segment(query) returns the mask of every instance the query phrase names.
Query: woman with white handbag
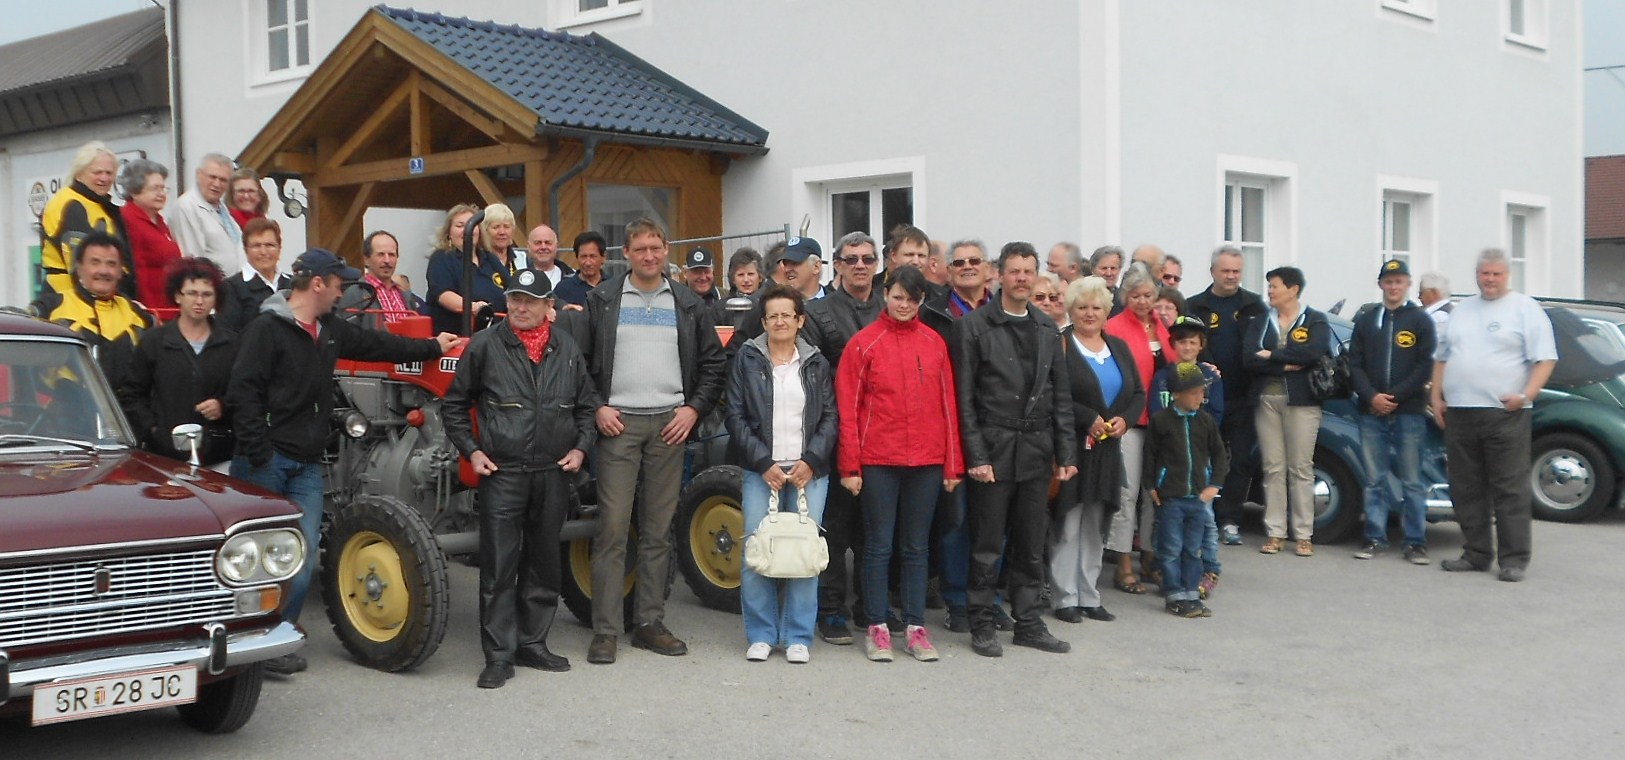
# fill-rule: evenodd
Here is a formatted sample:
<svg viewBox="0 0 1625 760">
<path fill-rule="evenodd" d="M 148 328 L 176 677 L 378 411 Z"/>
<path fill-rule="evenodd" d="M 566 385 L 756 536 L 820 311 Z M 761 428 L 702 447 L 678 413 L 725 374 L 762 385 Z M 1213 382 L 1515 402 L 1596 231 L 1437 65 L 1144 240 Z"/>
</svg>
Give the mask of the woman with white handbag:
<svg viewBox="0 0 1625 760">
<path fill-rule="evenodd" d="M 818 528 L 823 514 L 836 432 L 836 410 L 831 365 L 818 349 L 797 337 L 806 317 L 801 294 L 776 284 L 763 291 L 760 301 L 764 333 L 741 346 L 730 368 L 725 414 L 731 460 L 742 468 L 746 563 L 741 572 L 741 604 L 748 645 L 746 660 L 766 661 L 775 647 L 782 646 L 789 663 L 808 663 L 817 610 L 818 575 L 828 560 Z"/>
</svg>

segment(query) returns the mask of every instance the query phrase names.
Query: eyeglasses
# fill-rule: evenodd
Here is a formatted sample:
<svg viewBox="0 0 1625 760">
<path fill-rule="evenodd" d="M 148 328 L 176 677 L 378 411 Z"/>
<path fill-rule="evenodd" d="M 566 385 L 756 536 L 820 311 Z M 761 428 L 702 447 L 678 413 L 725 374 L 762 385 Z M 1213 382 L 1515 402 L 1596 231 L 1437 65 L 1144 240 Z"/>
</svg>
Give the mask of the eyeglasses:
<svg viewBox="0 0 1625 760">
<path fill-rule="evenodd" d="M 798 315 L 792 313 L 788 314 L 780 313 L 766 315 L 762 318 L 764 322 L 786 322 L 795 321 Z"/>
<path fill-rule="evenodd" d="M 850 255 L 839 258 L 839 261 L 848 266 L 852 266 L 860 264 L 872 266 L 878 262 L 878 256 L 872 255 L 863 256 L 855 255 Z"/>
<path fill-rule="evenodd" d="M 985 260 L 981 258 L 969 258 L 967 259 L 955 259 L 950 262 L 950 266 L 957 268 L 981 266 Z"/>
<path fill-rule="evenodd" d="M 1162 280 L 1165 284 L 1176 285 L 1182 282 L 1182 276 L 1174 274 L 1162 274 Z"/>
<path fill-rule="evenodd" d="M 212 299 L 217 295 L 213 290 L 207 291 L 200 291 L 184 290 L 177 293 L 181 297 L 194 300 Z"/>
<path fill-rule="evenodd" d="M 1061 294 L 1038 294 L 1036 293 L 1031 296 L 1031 300 L 1039 302 L 1044 302 L 1046 301 L 1059 303 L 1062 299 Z"/>
</svg>

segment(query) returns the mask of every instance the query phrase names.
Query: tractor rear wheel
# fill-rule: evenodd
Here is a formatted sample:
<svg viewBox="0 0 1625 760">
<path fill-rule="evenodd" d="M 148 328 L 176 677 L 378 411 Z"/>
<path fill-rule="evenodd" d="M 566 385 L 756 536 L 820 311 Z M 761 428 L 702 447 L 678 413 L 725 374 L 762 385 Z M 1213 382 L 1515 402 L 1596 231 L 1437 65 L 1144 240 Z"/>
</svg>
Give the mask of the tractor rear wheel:
<svg viewBox="0 0 1625 760">
<path fill-rule="evenodd" d="M 742 493 L 742 476 L 740 467 L 726 465 L 708 468 L 693 479 L 683 491 L 674 522 L 678 539 L 674 547 L 685 582 L 707 608 L 740 614 L 740 589 L 745 529 L 741 503 Z"/>
<path fill-rule="evenodd" d="M 416 510 L 392 496 L 361 496 L 335 513 L 322 550 L 322 585 L 328 617 L 340 642 L 360 663 L 387 672 L 410 669 L 423 663 L 434 653 L 444 638 L 449 618 L 449 592 L 445 558 L 429 525 Z"/>
</svg>

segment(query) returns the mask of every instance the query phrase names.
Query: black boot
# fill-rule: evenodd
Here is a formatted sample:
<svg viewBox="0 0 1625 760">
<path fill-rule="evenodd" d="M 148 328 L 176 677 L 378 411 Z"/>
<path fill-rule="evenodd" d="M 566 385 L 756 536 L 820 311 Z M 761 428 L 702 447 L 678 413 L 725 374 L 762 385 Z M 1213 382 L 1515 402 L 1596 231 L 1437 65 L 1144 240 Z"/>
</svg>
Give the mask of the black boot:
<svg viewBox="0 0 1625 760">
<path fill-rule="evenodd" d="M 1055 638 L 1042 624 L 1018 631 L 1014 635 L 1013 644 L 1053 653 L 1066 653 L 1070 651 L 1070 643 Z"/>
</svg>

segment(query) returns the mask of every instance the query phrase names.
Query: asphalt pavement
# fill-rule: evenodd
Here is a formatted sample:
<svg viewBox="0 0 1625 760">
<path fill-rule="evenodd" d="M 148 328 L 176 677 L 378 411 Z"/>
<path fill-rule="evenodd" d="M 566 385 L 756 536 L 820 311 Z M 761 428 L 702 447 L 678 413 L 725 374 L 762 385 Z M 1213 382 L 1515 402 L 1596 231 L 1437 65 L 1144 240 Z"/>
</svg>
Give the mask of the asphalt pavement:
<svg viewBox="0 0 1625 760">
<path fill-rule="evenodd" d="M 1411 567 L 1394 551 L 1369 562 L 1352 559 L 1353 546 L 1321 546 L 1313 558 L 1259 555 L 1256 525 L 1242 547 L 1222 547 L 1223 581 L 1209 602 L 1215 617 L 1188 621 L 1165 614 L 1158 596 L 1102 592 L 1116 622 L 1067 624 L 1049 618 L 1051 630 L 1074 644 L 1071 654 L 1056 655 L 1008 646 L 1002 660 L 974 656 L 967 636 L 941 630 L 941 611 L 927 612 L 941 662 L 869 663 L 859 646 L 814 645 L 811 664 L 747 663 L 739 616 L 703 609 L 679 579 L 668 606 L 667 624 L 691 647 L 687 657 L 667 658 L 623 645 L 619 663 L 595 667 L 584 662 L 590 631 L 563 611 L 550 641 L 575 664 L 572 673 L 556 674 L 524 669 L 502 690 L 477 690 L 476 570 L 452 564 L 453 618 L 445 643 L 417 672 L 386 675 L 350 661 L 313 600 L 308 616 L 310 670 L 289 679 L 269 678 L 253 721 L 235 735 L 212 737 L 193 733 L 169 710 L 32 729 L 22 719 L 0 720 L 0 758 L 546 758 L 922 758 L 1135 757 L 1540 758 L 1625 756 L 1622 728 L 1625 605 L 1612 593 L 1625 586 L 1625 514 L 1615 512 L 1586 525 L 1535 524 L 1535 558 L 1525 583 L 1501 583 L 1491 573 L 1447 574 L 1436 563 L 1459 553 L 1460 533 L 1451 522 L 1429 527 L 1433 566 Z"/>
</svg>

